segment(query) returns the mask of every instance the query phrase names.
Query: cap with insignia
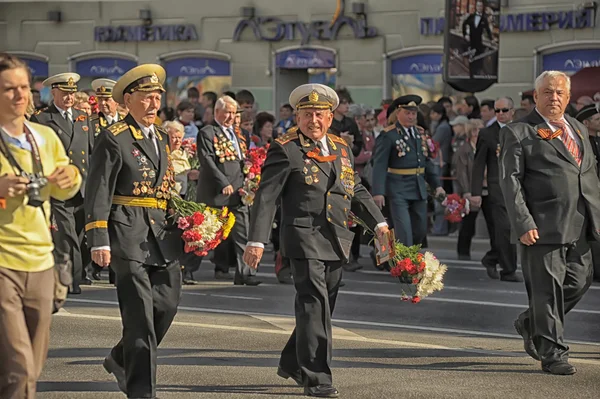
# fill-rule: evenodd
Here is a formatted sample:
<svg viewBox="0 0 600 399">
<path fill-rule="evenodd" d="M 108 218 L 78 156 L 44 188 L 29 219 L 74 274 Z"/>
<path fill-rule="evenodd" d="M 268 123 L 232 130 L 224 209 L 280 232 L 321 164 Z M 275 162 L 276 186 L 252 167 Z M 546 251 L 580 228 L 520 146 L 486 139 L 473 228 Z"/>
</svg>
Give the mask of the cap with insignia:
<svg viewBox="0 0 600 399">
<path fill-rule="evenodd" d="M 100 78 L 95 80 L 91 82 L 91 86 L 95 93 L 98 98 L 111 98 L 113 89 L 116 83 L 116 81 L 109 79 L 104 78 Z"/>
<path fill-rule="evenodd" d="M 52 76 L 43 81 L 43 85 L 47 87 L 53 88 L 57 88 L 65 92 L 75 92 L 78 90 L 77 83 L 80 79 L 80 75 L 76 73 L 72 73 L 63 73 Z"/>
<path fill-rule="evenodd" d="M 336 92 L 331 88 L 325 85 L 319 84 L 304 84 L 293 90 L 289 97 L 289 103 L 298 110 L 308 108 L 335 110 L 339 104 L 339 98 Z"/>
<path fill-rule="evenodd" d="M 389 118 L 390 115 L 399 108 L 402 108 L 415 111 L 417 110 L 418 105 L 420 105 L 422 101 L 421 97 L 417 95 L 405 95 L 399 97 L 394 100 L 387 110 L 387 117 Z"/>
<path fill-rule="evenodd" d="M 584 107 L 577 113 L 576 118 L 578 121 L 582 122 L 595 115 L 596 114 L 600 113 L 600 103 L 594 103 L 596 104 L 591 104 Z"/>
<path fill-rule="evenodd" d="M 114 86 L 112 95 L 113 99 L 119 103 L 124 103 L 124 95 L 127 93 L 132 93 L 136 91 L 150 92 L 158 90 L 159 91 L 164 92 L 163 84 L 166 77 L 166 72 L 162 66 L 155 64 L 142 64 L 130 70 L 119 79 Z"/>
</svg>

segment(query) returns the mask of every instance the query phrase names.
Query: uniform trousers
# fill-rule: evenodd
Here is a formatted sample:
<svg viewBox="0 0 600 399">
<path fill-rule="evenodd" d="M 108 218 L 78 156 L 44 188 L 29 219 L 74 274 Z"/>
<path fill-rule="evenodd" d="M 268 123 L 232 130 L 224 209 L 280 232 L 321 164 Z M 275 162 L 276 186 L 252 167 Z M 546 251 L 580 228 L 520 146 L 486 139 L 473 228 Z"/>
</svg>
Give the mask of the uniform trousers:
<svg viewBox="0 0 600 399">
<path fill-rule="evenodd" d="M 548 364 L 568 357 L 568 347 L 564 341 L 563 333 L 564 329 L 564 317 L 581 299 L 591 285 L 593 273 L 590 245 L 583 236 L 575 245 L 559 244 L 555 245 L 535 244 L 531 246 L 520 245 L 522 257 L 523 273 L 529 299 L 529 308 L 519 317 L 530 330 L 536 349 L 542 360 L 542 364 Z"/>
<path fill-rule="evenodd" d="M 0 399 L 33 399 L 36 394 L 36 384 L 47 356 L 54 295 L 54 268 L 39 272 L 27 272 L 11 270 L 0 266 Z"/>
<path fill-rule="evenodd" d="M 342 261 L 322 261 L 314 259 L 290 259 L 294 283 L 296 291 L 295 308 L 296 326 L 281 354 L 280 361 L 280 367 L 289 372 L 301 371 L 304 384 L 310 387 L 325 384 L 332 384 L 332 375 L 330 367 L 332 356 L 332 335 L 331 316 L 334 309 L 342 275 Z"/>
<path fill-rule="evenodd" d="M 498 263 L 498 252 L 495 239 L 494 218 L 493 214 L 495 210 L 495 206 L 489 196 L 490 195 L 482 196 L 482 202 L 481 209 L 483 213 L 486 224 L 487 229 L 490 240 L 490 248 L 484 256 L 481 261 L 484 266 L 495 267 Z"/>
<path fill-rule="evenodd" d="M 243 255 L 248 241 L 249 213 L 249 206 L 241 205 L 236 207 L 229 207 L 230 211 L 235 215 L 235 223 L 231 232 L 230 236 L 235 254 L 236 276 L 238 278 L 244 278 L 256 275 L 256 270 L 247 266 L 243 259 Z"/>
<path fill-rule="evenodd" d="M 52 231 L 53 242 L 55 247 L 54 252 L 55 259 L 59 262 L 67 257 L 72 263 L 73 287 L 77 287 L 83 276 L 83 258 L 92 258 L 89 256 L 82 256 L 82 251 L 88 251 L 87 245 L 83 245 L 84 241 L 85 214 L 83 206 L 83 199 L 78 192 L 75 197 L 67 201 L 60 201 L 52 199 L 51 204 L 52 217 L 56 224 L 56 229 Z"/>
<path fill-rule="evenodd" d="M 156 393 L 156 374 L 157 348 L 167 332 L 176 314 L 181 295 L 182 278 L 180 266 L 178 261 L 170 262 L 164 267 L 151 266 L 135 261 L 113 257 L 110 262 L 116 273 L 116 286 L 123 328 L 123 337 L 111 351 L 111 356 L 119 365 L 125 369 L 128 396 L 138 398 L 154 398 Z"/>
<path fill-rule="evenodd" d="M 426 237 L 427 231 L 427 200 L 408 200 L 398 197 L 393 194 L 391 194 L 386 197 L 390 202 L 390 211 L 393 223 L 396 239 L 406 246 L 410 246 L 422 243 Z"/>
</svg>

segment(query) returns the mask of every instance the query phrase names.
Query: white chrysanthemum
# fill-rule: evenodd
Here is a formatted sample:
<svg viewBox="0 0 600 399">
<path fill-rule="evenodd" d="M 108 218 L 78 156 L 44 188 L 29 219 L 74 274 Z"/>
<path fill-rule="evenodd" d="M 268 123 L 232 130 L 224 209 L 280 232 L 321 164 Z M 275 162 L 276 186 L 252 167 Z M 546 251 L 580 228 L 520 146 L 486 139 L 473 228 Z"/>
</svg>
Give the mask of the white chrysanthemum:
<svg viewBox="0 0 600 399">
<path fill-rule="evenodd" d="M 423 258 L 423 260 L 426 266 L 421 279 L 417 287 L 416 296 L 423 298 L 431 294 L 436 291 L 439 291 L 443 289 L 443 277 L 448 267 L 439 262 L 432 253 L 426 252 Z"/>
</svg>

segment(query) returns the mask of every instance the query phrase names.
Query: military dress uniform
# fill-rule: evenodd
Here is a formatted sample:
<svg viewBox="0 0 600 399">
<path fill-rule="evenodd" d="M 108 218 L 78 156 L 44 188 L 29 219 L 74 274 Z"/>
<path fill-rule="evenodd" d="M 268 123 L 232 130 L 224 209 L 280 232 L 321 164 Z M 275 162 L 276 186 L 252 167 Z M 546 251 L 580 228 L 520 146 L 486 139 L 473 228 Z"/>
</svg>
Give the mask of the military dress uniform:
<svg viewBox="0 0 600 399">
<path fill-rule="evenodd" d="M 116 284 L 123 325 L 123 337 L 105 360 L 104 367 L 117 378 L 120 388 L 131 397 L 155 397 L 157 348 L 169 328 L 176 313 L 181 293 L 181 272 L 178 259 L 183 251 L 181 232 L 168 217 L 167 202 L 175 185 L 173 168 L 169 160 L 168 135 L 158 126 L 142 127 L 130 113 L 125 119 L 103 130 L 98 136 L 90 171 L 90 178 L 95 184 L 88 187 L 85 203 L 87 240 L 92 250 L 111 248 L 111 266 L 116 274 Z M 115 99 L 122 103 L 123 93 L 138 91 L 163 91 L 164 69 L 158 65 L 141 65 L 127 72 L 115 85 Z"/>
<path fill-rule="evenodd" d="M 90 117 L 92 124 L 94 127 L 94 133 L 96 137 L 102 129 L 105 129 L 112 125 L 124 119 L 126 115 L 121 114 L 117 111 L 114 116 L 106 115 L 101 112 Z M 92 81 L 91 85 L 98 98 L 111 98 L 113 88 L 116 83 L 116 81 L 109 79 L 102 78 Z"/>
<path fill-rule="evenodd" d="M 372 194 L 385 196 L 388 201 L 396 238 L 406 246 L 421 244 L 427 235 L 427 183 L 434 189 L 440 188 L 440 181 L 430 157 L 425 136 L 420 133 L 415 127 L 404 127 L 398 122 L 385 128 L 377 138 L 375 152 L 373 159 L 373 181 Z M 421 102 L 421 97 L 408 95 L 397 98 L 391 106 L 391 112 L 400 107 L 416 110 L 417 105 Z"/>
<path fill-rule="evenodd" d="M 78 167 L 83 179 L 80 191 L 72 199 L 65 201 L 51 199 L 52 217 L 56 228 L 52 230 L 55 259 L 59 261 L 68 257 L 72 263 L 73 285 L 71 289 L 71 293 L 81 293 L 79 285 L 84 277 L 83 259 L 86 255 L 87 248 L 84 242 L 84 230 L 85 220 L 83 210 L 85 187 L 87 179 L 90 159 L 89 155 L 92 151 L 94 140 L 92 125 L 86 113 L 75 109 L 61 110 L 53 103 L 47 108 L 40 110 L 31 117 L 31 121 L 51 127 L 60 139 L 72 164 Z M 65 73 L 49 77 L 43 82 L 44 86 L 60 89 L 65 92 L 76 92 L 79 75 L 74 73 Z"/>
<path fill-rule="evenodd" d="M 305 393 L 314 396 L 334 397 L 338 392 L 332 386 L 332 374 L 330 368 L 332 353 L 331 315 L 334 309 L 342 273 L 342 264 L 348 261 L 354 234 L 347 228 L 350 209 L 373 229 L 385 221 L 354 169 L 354 156 L 346 141 L 332 134 L 326 134 L 318 143 L 306 136 L 299 129 L 282 136 L 271 143 L 262 172 L 261 182 L 253 205 L 248 246 L 264 247 L 268 242 L 278 202 L 281 204 L 281 254 L 290 261 L 296 293 L 295 305 L 296 327 L 281 355 L 278 374 L 285 378 L 291 377 L 305 386 Z M 334 109 L 339 101 L 334 91 L 327 86 L 316 84 L 309 84 L 298 87 L 290 94 L 290 101 L 297 109 L 310 108 Z"/>
</svg>

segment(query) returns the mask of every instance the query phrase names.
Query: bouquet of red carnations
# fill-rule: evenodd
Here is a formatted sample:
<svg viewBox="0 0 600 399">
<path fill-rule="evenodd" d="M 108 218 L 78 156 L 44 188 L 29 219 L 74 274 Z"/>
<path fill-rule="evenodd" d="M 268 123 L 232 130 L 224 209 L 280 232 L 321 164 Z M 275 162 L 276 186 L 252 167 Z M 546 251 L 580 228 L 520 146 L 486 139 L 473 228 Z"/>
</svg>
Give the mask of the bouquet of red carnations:
<svg viewBox="0 0 600 399">
<path fill-rule="evenodd" d="M 185 244 L 184 249 L 186 253 L 193 252 L 198 256 L 206 256 L 208 252 L 214 249 L 223 241 L 228 237 L 235 222 L 235 216 L 225 207 L 219 209 L 206 206 L 206 205 L 184 200 L 180 197 L 176 195 L 171 198 L 171 203 L 178 229 L 183 230 L 182 238 Z"/>
<path fill-rule="evenodd" d="M 246 155 L 246 159 L 244 161 L 243 172 L 245 176 L 243 186 L 238 190 L 241 197 L 243 204 L 250 206 L 253 204 L 255 194 L 258 189 L 261 178 L 261 170 L 266 158 L 268 147 L 268 145 L 264 147 L 257 147 L 249 149 Z"/>
<path fill-rule="evenodd" d="M 442 202 L 442 206 L 446 207 L 445 212 L 445 219 L 452 223 L 456 223 L 461 222 L 463 217 L 467 215 L 470 211 L 470 204 L 468 199 L 462 198 L 457 194 L 449 194 Z"/>
<path fill-rule="evenodd" d="M 430 252 L 420 253 L 421 246 L 419 245 L 408 247 L 396 240 L 390 240 L 390 243 L 382 243 L 380 248 L 384 249 L 389 246 L 388 251 L 393 245 L 393 250 L 388 252 L 392 257 L 388 261 L 390 268 L 390 274 L 397 279 L 403 285 L 401 297 L 402 301 L 410 301 L 413 303 L 418 303 L 424 298 L 436 291 L 441 291 L 443 288 L 443 279 L 444 275 L 447 270 L 447 266 L 440 263 L 438 259 Z M 351 213 L 350 217 L 355 223 L 364 227 L 370 234 L 375 235 L 362 220 Z"/>
</svg>

